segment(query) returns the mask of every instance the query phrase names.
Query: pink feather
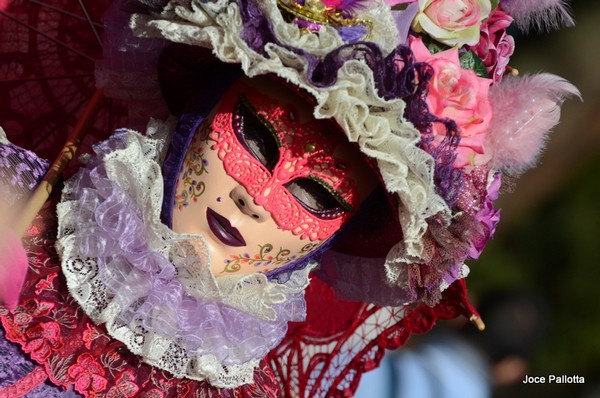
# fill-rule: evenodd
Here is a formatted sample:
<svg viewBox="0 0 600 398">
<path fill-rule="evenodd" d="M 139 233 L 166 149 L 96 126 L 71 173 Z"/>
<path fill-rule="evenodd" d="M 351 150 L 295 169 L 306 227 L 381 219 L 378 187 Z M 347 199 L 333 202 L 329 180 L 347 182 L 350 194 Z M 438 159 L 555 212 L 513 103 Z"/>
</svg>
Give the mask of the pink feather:
<svg viewBox="0 0 600 398">
<path fill-rule="evenodd" d="M 563 0 L 503 0 L 501 4 L 502 9 L 510 14 L 521 31 L 526 32 L 533 26 L 538 30 L 552 30 L 564 26 L 569 27 L 574 25 L 567 3 Z"/>
<path fill-rule="evenodd" d="M 17 237 L 12 230 L 2 226 L 0 229 L 0 304 L 2 303 L 9 309 L 13 309 L 17 305 L 20 292 L 24 282 L 28 267 L 28 263 L 27 256 L 21 242 Z"/>
<path fill-rule="evenodd" d="M 519 173 L 534 165 L 545 143 L 548 133 L 559 122 L 561 106 L 566 97 L 573 96 L 582 97 L 576 87 L 560 77 L 550 74 L 538 74 L 524 77 L 511 77 L 507 76 L 499 83 L 490 87 L 490 100 L 492 104 L 494 113 L 486 140 L 486 150 L 492 154 L 491 167 L 515 173 Z"/>
</svg>

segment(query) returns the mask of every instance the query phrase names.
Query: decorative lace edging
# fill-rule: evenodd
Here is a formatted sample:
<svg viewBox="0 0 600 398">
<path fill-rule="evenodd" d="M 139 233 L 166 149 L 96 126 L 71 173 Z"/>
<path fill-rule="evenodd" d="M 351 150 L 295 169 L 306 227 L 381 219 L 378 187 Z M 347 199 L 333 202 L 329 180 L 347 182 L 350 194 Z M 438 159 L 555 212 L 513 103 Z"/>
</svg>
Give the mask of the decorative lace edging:
<svg viewBox="0 0 600 398">
<path fill-rule="evenodd" d="M 302 321 L 305 315 L 303 292 L 308 283 L 308 274 L 315 264 L 295 272 L 285 284 L 271 282 L 262 274 L 221 278 L 214 278 L 208 266 L 209 258 L 201 235 L 176 234 L 160 222 L 159 214 L 162 200 L 162 178 L 159 165 L 171 126 L 154 121 L 149 124 L 148 138 L 130 130 L 120 130 L 108 140 L 94 147 L 97 155 L 67 183 L 57 210 L 59 222 L 57 245 L 70 292 L 86 313 L 97 323 L 105 323 L 109 334 L 124 344 L 147 363 L 170 372 L 176 376 L 208 381 L 214 386 L 228 388 L 250 383 L 255 369 L 269 350 L 277 345 L 286 333 L 288 321 Z"/>
</svg>

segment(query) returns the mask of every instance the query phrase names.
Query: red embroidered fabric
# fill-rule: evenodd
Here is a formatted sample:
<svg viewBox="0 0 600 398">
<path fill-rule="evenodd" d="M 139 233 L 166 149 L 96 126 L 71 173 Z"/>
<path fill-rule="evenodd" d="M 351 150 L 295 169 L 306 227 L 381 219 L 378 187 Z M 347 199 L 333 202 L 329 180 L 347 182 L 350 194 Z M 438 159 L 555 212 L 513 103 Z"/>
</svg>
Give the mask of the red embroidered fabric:
<svg viewBox="0 0 600 398">
<path fill-rule="evenodd" d="M 289 332 L 283 342 L 269 354 L 255 373 L 255 383 L 230 390 L 213 388 L 208 383 L 174 378 L 169 374 L 145 364 L 129 352 L 123 344 L 110 338 L 102 327 L 94 324 L 78 307 L 67 291 L 54 248 L 54 234 L 56 223 L 53 213 L 54 204 L 48 203 L 28 231 L 25 241 L 30 261 L 30 269 L 19 306 L 14 311 L 0 310 L 0 319 L 9 340 L 20 344 L 23 350 L 42 366 L 52 382 L 66 387 L 70 385 L 87 397 L 143 397 L 150 398 L 181 397 L 270 397 L 351 397 L 356 389 L 363 373 L 377 367 L 386 349 L 398 348 L 404 344 L 411 334 L 427 332 L 438 319 L 447 319 L 472 312 L 466 299 L 464 282 L 454 284 L 446 291 L 444 300 L 436 306 L 380 307 L 363 303 L 342 301 L 335 298 L 333 289 L 315 277 L 307 290 L 308 316 L 307 322 L 291 324 Z"/>
</svg>

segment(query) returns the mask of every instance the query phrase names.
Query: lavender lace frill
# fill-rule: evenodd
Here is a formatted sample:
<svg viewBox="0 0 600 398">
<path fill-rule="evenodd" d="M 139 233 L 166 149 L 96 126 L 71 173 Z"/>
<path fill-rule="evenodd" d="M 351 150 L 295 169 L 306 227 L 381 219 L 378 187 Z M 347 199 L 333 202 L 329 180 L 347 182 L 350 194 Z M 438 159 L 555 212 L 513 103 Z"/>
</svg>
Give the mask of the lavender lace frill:
<svg viewBox="0 0 600 398">
<path fill-rule="evenodd" d="M 209 256 L 201 236 L 175 233 L 159 221 L 163 185 L 159 164 L 162 154 L 160 150 L 167 138 L 167 126 L 153 122 L 149 128 L 152 138 L 145 137 L 131 131 L 122 130 L 94 148 L 96 156 L 67 183 L 58 210 L 59 223 L 58 248 L 70 291 L 87 314 L 96 322 L 105 323 L 109 333 L 150 364 L 171 372 L 176 376 L 208 381 L 215 386 L 229 388 L 252 382 L 253 371 L 262 357 L 280 342 L 287 330 L 287 321 L 302 321 L 305 316 L 304 289 L 308 283 L 308 273 L 312 267 L 297 271 L 285 284 L 270 282 L 263 274 L 214 278 L 209 267 Z"/>
</svg>

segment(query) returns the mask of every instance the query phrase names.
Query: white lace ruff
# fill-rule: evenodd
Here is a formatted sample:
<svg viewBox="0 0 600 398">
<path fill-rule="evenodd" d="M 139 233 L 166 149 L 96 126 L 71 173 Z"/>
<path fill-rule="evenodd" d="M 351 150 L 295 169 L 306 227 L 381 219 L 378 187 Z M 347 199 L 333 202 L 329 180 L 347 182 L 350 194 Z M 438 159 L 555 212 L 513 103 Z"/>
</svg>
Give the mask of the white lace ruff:
<svg viewBox="0 0 600 398">
<path fill-rule="evenodd" d="M 440 213 L 448 222 L 452 211 L 435 191 L 433 179 L 435 162 L 431 155 L 416 146 L 420 139 L 420 133 L 403 115 L 406 103 L 398 99 L 388 101 L 378 96 L 371 69 L 362 60 L 347 61 L 338 72 L 335 86 L 317 89 L 308 82 L 305 75 L 307 61 L 300 56 L 272 43 L 265 47 L 266 57 L 253 51 L 241 38 L 242 22 L 238 6 L 233 0 L 218 0 L 214 2 L 172 0 L 159 17 L 134 15 L 130 23 L 136 34 L 145 37 L 161 37 L 176 42 L 212 48 L 215 55 L 223 62 L 239 63 L 248 77 L 272 73 L 310 92 L 318 100 L 313 114 L 318 118 L 334 118 L 346 133 L 350 141 L 357 142 L 363 153 L 376 160 L 387 190 L 399 198 L 399 221 L 403 230 L 403 239 L 387 254 L 386 267 L 389 284 L 400 285 L 398 267 L 420 261 L 423 250 L 422 238 L 427 229 L 426 218 Z M 321 57 L 344 43 L 334 29 L 326 27 L 317 33 L 305 34 L 296 25 L 287 23 L 283 20 L 275 0 L 255 0 L 257 4 L 273 24 L 278 40 Z M 381 0 L 359 17 L 373 21 L 373 40 L 387 53 L 396 47 L 397 35 L 390 8 Z"/>
<path fill-rule="evenodd" d="M 271 282 L 262 274 L 243 275 L 215 278 L 209 268 L 208 255 L 203 238 L 199 235 L 177 234 L 160 222 L 160 210 L 163 197 L 163 183 L 159 165 L 164 155 L 164 147 L 174 126 L 151 120 L 146 137 L 128 130 L 126 147 L 112 152 L 103 159 L 109 179 L 121 186 L 142 210 L 151 249 L 169 259 L 174 266 L 188 294 L 192 296 L 223 303 L 264 320 L 273 320 L 278 316 L 272 305 L 286 301 L 291 294 L 302 294 L 308 283 L 308 274 L 315 264 L 311 264 L 304 269 L 293 272 L 288 282 L 282 284 Z M 239 365 L 222 365 L 213 354 L 193 357 L 172 350 L 178 344 L 167 336 L 148 333 L 140 340 L 140 330 L 132 325 L 125 325 L 116 321 L 120 310 L 117 296 L 110 293 L 98 274 L 98 267 L 94 260 L 81 254 L 76 243 L 79 233 L 78 226 L 86 213 L 73 196 L 73 180 L 65 184 L 62 200 L 57 209 L 59 223 L 57 248 L 70 292 L 89 317 L 98 323 L 105 323 L 109 334 L 126 345 L 131 352 L 142 357 L 144 362 L 170 372 L 176 376 L 199 380 L 206 380 L 216 387 L 231 388 L 253 382 L 253 373 L 259 362 L 258 358 Z M 125 298 L 128 294 L 126 286 L 121 294 Z"/>
</svg>

